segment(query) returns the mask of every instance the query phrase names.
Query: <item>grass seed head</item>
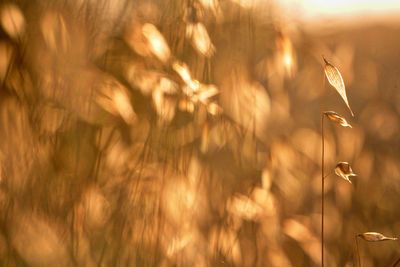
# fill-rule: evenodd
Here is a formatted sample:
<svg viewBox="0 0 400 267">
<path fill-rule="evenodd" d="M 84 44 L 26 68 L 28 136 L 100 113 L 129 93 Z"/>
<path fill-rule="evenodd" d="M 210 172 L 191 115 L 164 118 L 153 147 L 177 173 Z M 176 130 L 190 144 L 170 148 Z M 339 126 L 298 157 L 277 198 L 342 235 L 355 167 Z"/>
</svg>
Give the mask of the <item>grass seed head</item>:
<svg viewBox="0 0 400 267">
<path fill-rule="evenodd" d="M 323 57 L 323 59 L 325 63 L 324 70 L 327 78 L 329 82 L 336 90 L 340 95 L 346 104 L 353 117 L 354 117 L 354 113 L 350 107 L 346 94 L 345 85 L 342 77 L 339 71 L 335 66 L 330 63 Z"/>
</svg>

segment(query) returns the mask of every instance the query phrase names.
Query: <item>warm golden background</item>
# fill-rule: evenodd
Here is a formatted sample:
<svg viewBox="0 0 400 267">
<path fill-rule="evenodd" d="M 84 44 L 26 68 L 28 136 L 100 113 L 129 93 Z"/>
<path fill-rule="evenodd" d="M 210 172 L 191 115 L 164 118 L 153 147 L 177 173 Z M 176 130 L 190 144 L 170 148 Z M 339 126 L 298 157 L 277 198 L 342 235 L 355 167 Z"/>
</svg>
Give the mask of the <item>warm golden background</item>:
<svg viewBox="0 0 400 267">
<path fill-rule="evenodd" d="M 326 173 L 330 174 L 338 161 L 349 161 L 357 175 L 351 184 L 333 174 L 326 178 L 325 206 L 326 218 L 325 241 L 325 266 L 357 266 L 354 234 L 370 231 L 380 232 L 388 236 L 400 236 L 400 166 L 399 162 L 400 64 L 400 23 L 396 16 L 400 7 L 397 1 L 377 1 L 381 6 L 363 5 L 362 1 L 319 1 L 215 0 L 63 0 L 59 1 L 20 0 L 1 2 L 0 13 L 0 266 L 320 266 L 321 168 L 320 99 L 323 83 L 323 55 L 341 71 L 355 118 L 351 117 L 340 97 L 330 85 L 325 84 L 326 109 L 338 112 L 352 124 L 352 129 L 326 122 Z M 399 242 L 368 243 L 360 240 L 359 245 L 362 266 L 391 266 L 400 256 Z"/>
</svg>

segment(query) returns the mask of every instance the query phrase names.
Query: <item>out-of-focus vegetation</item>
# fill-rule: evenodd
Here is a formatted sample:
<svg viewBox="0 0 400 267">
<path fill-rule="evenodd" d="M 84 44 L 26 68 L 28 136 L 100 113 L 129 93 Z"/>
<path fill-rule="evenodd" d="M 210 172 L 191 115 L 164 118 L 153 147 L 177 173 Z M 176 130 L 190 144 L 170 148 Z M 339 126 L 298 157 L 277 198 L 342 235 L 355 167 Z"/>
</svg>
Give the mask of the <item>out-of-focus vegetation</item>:
<svg viewBox="0 0 400 267">
<path fill-rule="evenodd" d="M 324 76 L 322 54 L 340 69 L 347 87 L 347 96 L 355 114 L 352 119 L 336 92 L 327 86 L 325 98 L 326 108 L 344 114 L 352 129 L 328 123 L 325 134 L 326 142 L 325 160 L 326 174 L 333 173 L 338 161 L 350 162 L 357 177 L 352 178 L 352 185 L 333 175 L 327 177 L 325 183 L 325 266 L 354 266 L 357 260 L 354 238 L 358 233 L 379 232 L 391 236 L 400 236 L 399 205 L 400 180 L 399 149 L 400 77 L 400 27 L 354 26 L 336 32 L 306 33 L 301 26 L 285 19 L 271 1 L 231 0 L 147 0 L 91 1 L 87 0 L 45 1 L 19 0 L 0 4 L 0 266 L 316 266 L 320 264 L 321 167 L 320 118 L 320 97 Z M 388 266 L 400 256 L 398 242 L 372 243 L 358 242 L 363 266 Z"/>
</svg>

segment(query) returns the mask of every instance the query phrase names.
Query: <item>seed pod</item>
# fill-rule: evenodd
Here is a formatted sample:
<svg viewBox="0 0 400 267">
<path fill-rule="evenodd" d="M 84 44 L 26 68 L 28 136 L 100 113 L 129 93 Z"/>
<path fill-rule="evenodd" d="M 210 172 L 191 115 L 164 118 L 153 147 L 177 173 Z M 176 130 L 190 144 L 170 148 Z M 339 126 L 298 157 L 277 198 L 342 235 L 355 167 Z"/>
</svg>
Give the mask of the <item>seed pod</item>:
<svg viewBox="0 0 400 267">
<path fill-rule="evenodd" d="M 399 238 L 393 237 L 387 237 L 380 233 L 374 232 L 365 232 L 367 233 L 358 234 L 357 236 L 365 240 L 365 241 L 372 242 L 377 242 L 391 240 L 396 240 Z"/>
<path fill-rule="evenodd" d="M 207 105 L 207 110 L 210 114 L 216 116 L 214 115 L 219 115 L 221 114 L 223 110 L 217 103 L 213 102 L 212 102 L 208 104 Z"/>
<path fill-rule="evenodd" d="M 339 124 L 343 126 L 344 127 L 348 127 L 352 128 L 352 126 L 341 116 L 340 115 L 333 111 L 325 111 L 324 113 L 328 118 L 331 121 Z"/>
<path fill-rule="evenodd" d="M 325 65 L 324 70 L 327 78 L 330 84 L 335 88 L 342 98 L 346 104 L 350 111 L 354 118 L 354 114 L 350 107 L 349 103 L 347 99 L 345 87 L 342 76 L 341 75 L 338 69 L 330 63 L 324 58 L 322 59 L 325 61 Z"/>
<path fill-rule="evenodd" d="M 345 162 L 340 162 L 336 165 L 335 170 L 335 174 L 341 177 L 350 183 L 352 183 L 349 178 L 349 177 L 356 176 L 358 176 L 357 175 L 353 173 L 352 169 L 349 163 Z"/>
</svg>

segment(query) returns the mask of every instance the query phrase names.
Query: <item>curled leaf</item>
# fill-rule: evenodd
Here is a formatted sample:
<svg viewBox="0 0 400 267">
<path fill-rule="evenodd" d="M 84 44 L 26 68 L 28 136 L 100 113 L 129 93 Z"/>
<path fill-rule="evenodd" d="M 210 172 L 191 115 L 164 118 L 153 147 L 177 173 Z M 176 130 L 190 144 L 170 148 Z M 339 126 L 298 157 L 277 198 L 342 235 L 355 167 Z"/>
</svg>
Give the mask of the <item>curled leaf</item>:
<svg viewBox="0 0 400 267">
<path fill-rule="evenodd" d="M 352 183 L 349 177 L 356 176 L 358 175 L 354 174 L 352 169 L 349 163 L 345 162 L 340 162 L 336 165 L 335 170 L 335 174 L 341 177 L 350 183 Z"/>
<path fill-rule="evenodd" d="M 365 240 L 366 241 L 371 242 L 375 242 L 391 240 L 396 240 L 399 238 L 393 237 L 387 237 L 380 233 L 374 232 L 365 232 L 367 233 L 358 234 L 357 236 Z"/>
<path fill-rule="evenodd" d="M 345 86 L 343 80 L 343 79 L 338 69 L 330 63 L 324 58 L 323 58 L 325 65 L 324 70 L 327 78 L 330 84 L 335 88 L 342 98 L 346 104 L 352 115 L 354 118 L 354 113 L 350 107 L 346 94 Z"/>
<path fill-rule="evenodd" d="M 344 127 L 348 127 L 352 128 L 352 126 L 341 116 L 340 115 L 333 111 L 325 111 L 324 113 L 328 118 L 331 121 L 339 124 L 343 126 Z"/>
</svg>

